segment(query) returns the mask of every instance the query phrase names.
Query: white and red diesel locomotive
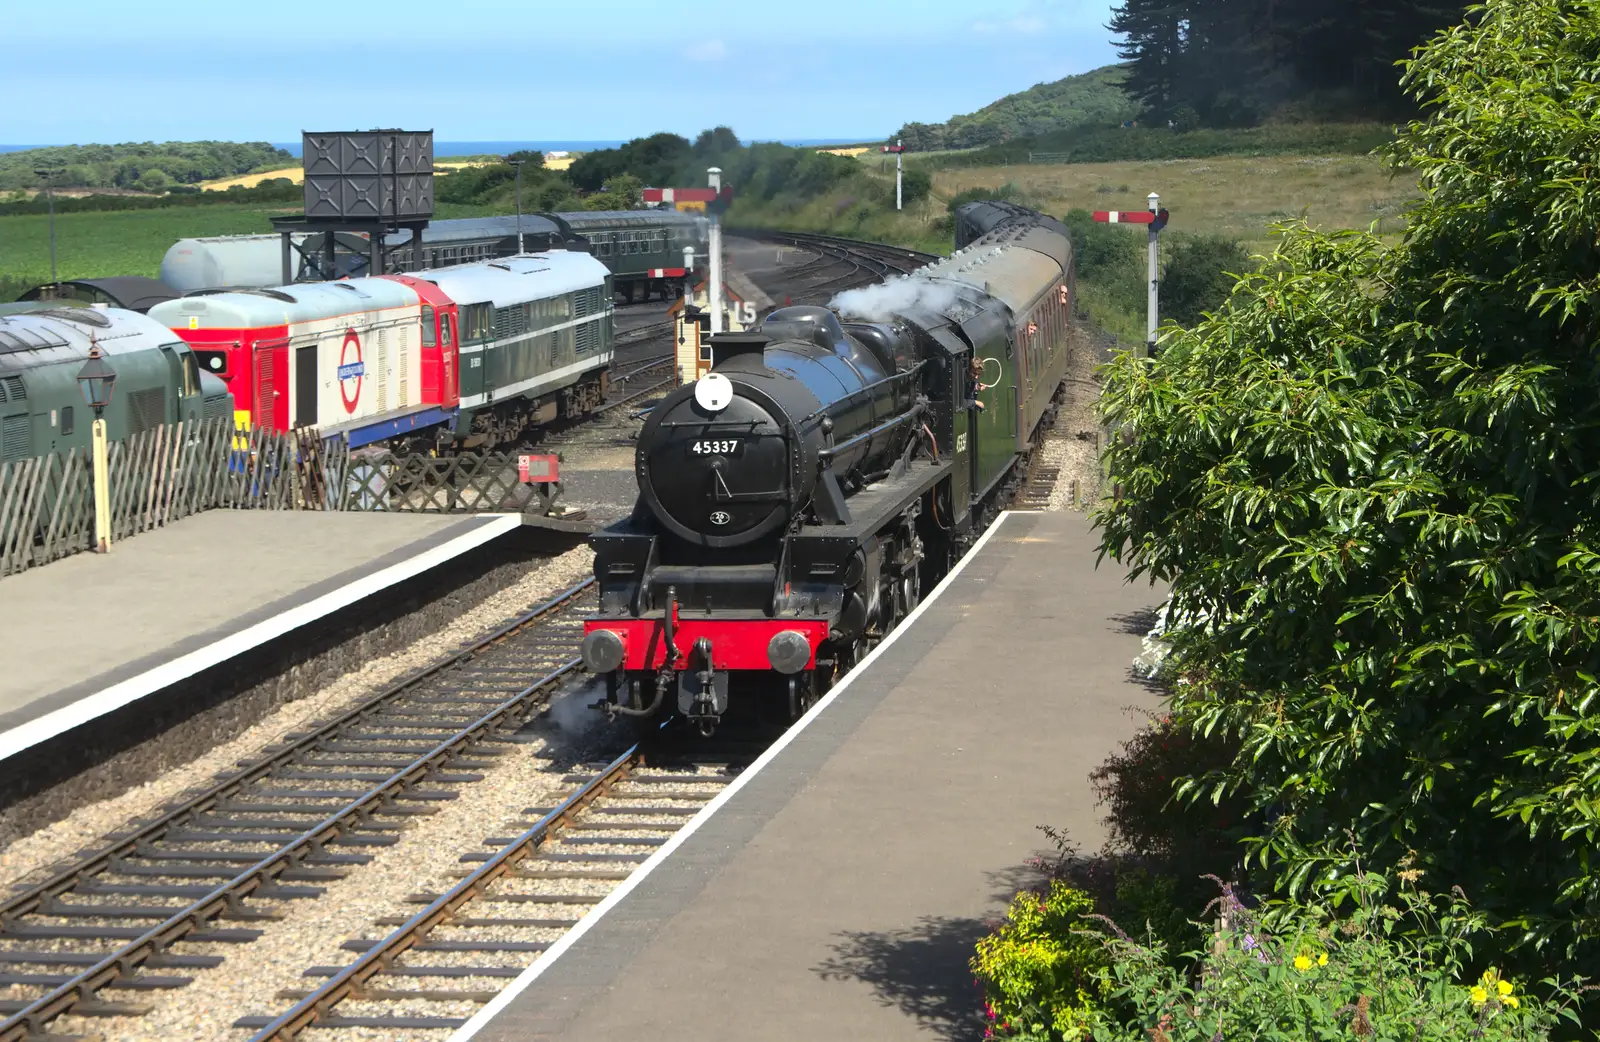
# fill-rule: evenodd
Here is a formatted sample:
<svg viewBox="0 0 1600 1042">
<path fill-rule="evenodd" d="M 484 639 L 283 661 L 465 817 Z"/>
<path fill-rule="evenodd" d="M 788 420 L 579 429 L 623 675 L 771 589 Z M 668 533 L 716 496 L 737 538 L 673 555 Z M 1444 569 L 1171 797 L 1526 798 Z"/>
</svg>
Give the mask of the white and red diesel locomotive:
<svg viewBox="0 0 1600 1042">
<path fill-rule="evenodd" d="M 159 304 L 149 311 L 191 345 L 202 368 L 227 382 L 239 425 L 282 431 L 316 427 L 323 437 L 340 437 L 354 447 L 383 442 L 422 448 L 485 448 L 518 438 L 540 423 L 587 413 L 603 400 L 612 355 L 613 309 L 609 271 L 593 257 L 580 251 L 552 251 L 408 274 L 191 295 Z"/>
</svg>

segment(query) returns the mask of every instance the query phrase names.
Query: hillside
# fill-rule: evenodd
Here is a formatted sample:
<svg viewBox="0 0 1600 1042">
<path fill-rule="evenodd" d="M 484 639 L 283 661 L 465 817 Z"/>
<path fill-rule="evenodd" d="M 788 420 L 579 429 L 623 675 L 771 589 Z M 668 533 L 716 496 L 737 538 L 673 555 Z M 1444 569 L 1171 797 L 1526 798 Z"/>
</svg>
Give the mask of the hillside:
<svg viewBox="0 0 1600 1042">
<path fill-rule="evenodd" d="M 1037 137 L 1077 128 L 1121 123 L 1139 115 L 1141 105 L 1122 88 L 1127 75 L 1124 67 L 1112 65 L 1068 77 L 1001 98 L 974 113 L 958 115 L 941 124 L 908 123 L 897 134 L 910 152 L 973 148 L 1003 143 L 1019 137 Z"/>
<path fill-rule="evenodd" d="M 249 173 L 259 168 L 283 167 L 294 163 L 294 156 L 265 142 L 240 143 L 216 141 L 104 144 L 47 147 L 0 154 L 0 190 L 37 188 L 45 182 L 35 171 L 43 169 L 57 172 L 48 180 L 57 187 L 115 188 L 160 191 L 172 185 L 187 185 Z"/>
</svg>

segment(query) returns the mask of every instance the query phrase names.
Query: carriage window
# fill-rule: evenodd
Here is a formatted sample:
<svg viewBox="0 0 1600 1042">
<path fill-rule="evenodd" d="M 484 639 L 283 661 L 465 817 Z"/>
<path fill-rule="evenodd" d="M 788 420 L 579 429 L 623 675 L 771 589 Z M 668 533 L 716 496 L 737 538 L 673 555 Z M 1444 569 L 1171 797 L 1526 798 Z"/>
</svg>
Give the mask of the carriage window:
<svg viewBox="0 0 1600 1042">
<path fill-rule="evenodd" d="M 422 347 L 435 347 L 437 342 L 435 332 L 435 312 L 431 306 L 424 305 L 421 309 L 422 341 Z"/>
<path fill-rule="evenodd" d="M 64 436 L 74 434 L 74 410 L 72 406 L 66 406 L 61 409 L 61 434 Z"/>
</svg>

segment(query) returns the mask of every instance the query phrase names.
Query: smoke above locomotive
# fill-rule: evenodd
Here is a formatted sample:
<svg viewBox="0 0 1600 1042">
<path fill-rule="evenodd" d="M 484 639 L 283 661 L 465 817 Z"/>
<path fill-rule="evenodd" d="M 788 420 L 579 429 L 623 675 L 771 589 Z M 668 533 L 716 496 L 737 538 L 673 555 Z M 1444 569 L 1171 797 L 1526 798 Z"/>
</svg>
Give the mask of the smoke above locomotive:
<svg viewBox="0 0 1600 1042">
<path fill-rule="evenodd" d="M 868 322 L 887 322 L 914 311 L 924 311 L 939 315 L 949 312 L 961 298 L 961 288 L 954 284 L 934 280 L 921 275 L 911 274 L 881 284 L 845 291 L 835 296 L 827 306 L 843 317 Z"/>
</svg>

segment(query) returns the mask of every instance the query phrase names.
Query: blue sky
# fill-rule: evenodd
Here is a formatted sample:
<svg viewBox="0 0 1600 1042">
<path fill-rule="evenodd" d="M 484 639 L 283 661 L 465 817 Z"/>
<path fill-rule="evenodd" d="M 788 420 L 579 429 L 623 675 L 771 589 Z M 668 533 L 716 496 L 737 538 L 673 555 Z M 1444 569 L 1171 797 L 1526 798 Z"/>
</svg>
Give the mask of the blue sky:
<svg viewBox="0 0 1600 1042">
<path fill-rule="evenodd" d="M 912 120 L 936 121 L 977 108 L 1005 94 L 1117 60 L 1105 25 L 1113 0 L 692 0 L 612 0 L 608 2 L 388 0 L 374 4 L 276 0 L 271 5 L 187 0 L 139 5 L 122 0 L 73 0 L 68 17 L 50 3 L 21 5 L 6 15 L 6 61 L 0 64 L 0 96 L 28 101 L 0 108 L 0 144 L 189 139 L 295 141 L 302 129 L 433 128 L 439 140 L 618 140 L 664 129 L 686 134 L 721 123 L 747 138 L 873 138 Z"/>
</svg>

